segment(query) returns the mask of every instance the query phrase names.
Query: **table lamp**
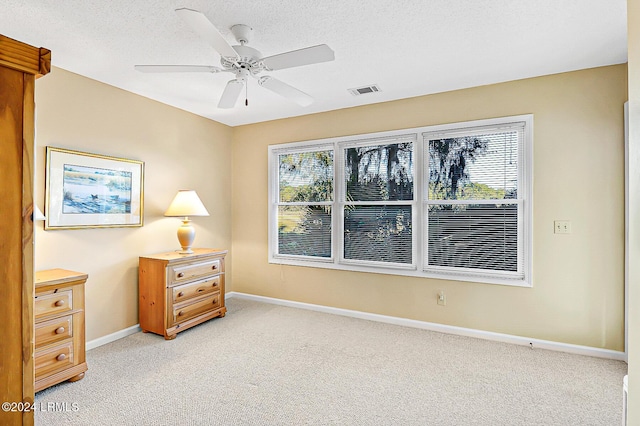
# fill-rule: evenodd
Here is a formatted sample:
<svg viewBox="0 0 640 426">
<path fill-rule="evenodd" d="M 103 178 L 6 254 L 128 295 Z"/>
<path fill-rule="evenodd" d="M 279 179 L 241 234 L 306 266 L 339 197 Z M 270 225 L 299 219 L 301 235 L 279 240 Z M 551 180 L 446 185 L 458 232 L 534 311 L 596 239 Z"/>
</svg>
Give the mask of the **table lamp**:
<svg viewBox="0 0 640 426">
<path fill-rule="evenodd" d="M 195 237 L 195 230 L 189 221 L 189 216 L 209 216 L 209 213 L 194 190 L 180 190 L 171 203 L 164 216 L 173 217 L 183 217 L 182 221 L 183 223 L 178 229 L 177 234 L 182 250 L 178 252 L 181 254 L 188 254 L 193 253 L 192 247 Z"/>
</svg>

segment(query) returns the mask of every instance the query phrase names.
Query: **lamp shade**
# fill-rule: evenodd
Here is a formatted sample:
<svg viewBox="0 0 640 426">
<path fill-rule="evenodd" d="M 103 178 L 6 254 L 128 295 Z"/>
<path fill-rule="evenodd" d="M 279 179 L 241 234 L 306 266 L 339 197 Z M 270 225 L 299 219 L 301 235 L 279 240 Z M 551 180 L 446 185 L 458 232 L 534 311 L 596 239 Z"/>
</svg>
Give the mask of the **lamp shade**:
<svg viewBox="0 0 640 426">
<path fill-rule="evenodd" d="M 164 214 L 165 216 L 174 217 L 203 216 L 209 216 L 209 213 L 194 190 L 180 190 L 177 194 Z"/>
</svg>

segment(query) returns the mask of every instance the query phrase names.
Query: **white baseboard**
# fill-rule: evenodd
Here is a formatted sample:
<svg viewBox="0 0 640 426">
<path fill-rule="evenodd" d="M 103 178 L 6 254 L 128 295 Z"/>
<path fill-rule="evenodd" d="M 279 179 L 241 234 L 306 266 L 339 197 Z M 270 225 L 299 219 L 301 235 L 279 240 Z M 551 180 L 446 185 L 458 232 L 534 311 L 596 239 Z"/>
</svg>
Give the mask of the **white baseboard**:
<svg viewBox="0 0 640 426">
<path fill-rule="evenodd" d="M 623 361 L 627 361 L 625 352 L 543 340 L 486 331 L 447 325 L 408 319 L 339 308 L 292 301 L 237 292 L 228 292 L 224 298 L 238 298 L 290 307 L 303 309 L 374 321 L 397 325 L 422 329 L 438 332 L 477 338 L 532 347 L 569 353 Z"/>
<path fill-rule="evenodd" d="M 86 342 L 86 350 L 88 351 L 95 348 L 117 340 L 123 338 L 141 331 L 141 329 L 138 324 L 127 328 L 110 334 L 90 341 Z"/>
</svg>

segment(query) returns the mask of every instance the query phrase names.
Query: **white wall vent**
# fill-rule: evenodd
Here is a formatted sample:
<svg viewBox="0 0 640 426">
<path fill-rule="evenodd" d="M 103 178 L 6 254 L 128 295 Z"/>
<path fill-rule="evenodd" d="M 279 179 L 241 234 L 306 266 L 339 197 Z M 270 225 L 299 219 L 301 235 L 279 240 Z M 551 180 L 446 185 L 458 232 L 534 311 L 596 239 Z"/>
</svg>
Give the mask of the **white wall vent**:
<svg viewBox="0 0 640 426">
<path fill-rule="evenodd" d="M 357 88 L 348 89 L 348 90 L 352 95 L 357 96 L 365 94 L 380 92 L 381 91 L 379 87 L 375 84 L 371 85 L 370 85 Z"/>
</svg>

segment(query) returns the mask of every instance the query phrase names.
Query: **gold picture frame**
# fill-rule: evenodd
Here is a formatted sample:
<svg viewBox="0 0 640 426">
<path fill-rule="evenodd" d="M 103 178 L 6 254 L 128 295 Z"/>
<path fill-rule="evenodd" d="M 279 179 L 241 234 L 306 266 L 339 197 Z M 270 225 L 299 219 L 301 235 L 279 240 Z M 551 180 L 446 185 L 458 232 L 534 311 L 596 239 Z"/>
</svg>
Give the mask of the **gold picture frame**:
<svg viewBox="0 0 640 426">
<path fill-rule="evenodd" d="M 45 205 L 45 230 L 121 227 L 143 227 L 144 208 L 143 204 L 144 162 L 140 161 L 46 146 Z"/>
</svg>

